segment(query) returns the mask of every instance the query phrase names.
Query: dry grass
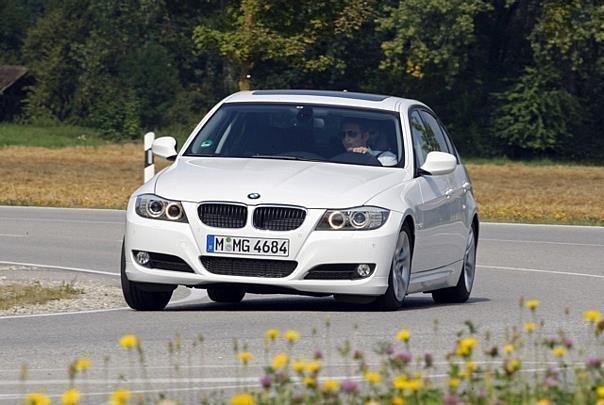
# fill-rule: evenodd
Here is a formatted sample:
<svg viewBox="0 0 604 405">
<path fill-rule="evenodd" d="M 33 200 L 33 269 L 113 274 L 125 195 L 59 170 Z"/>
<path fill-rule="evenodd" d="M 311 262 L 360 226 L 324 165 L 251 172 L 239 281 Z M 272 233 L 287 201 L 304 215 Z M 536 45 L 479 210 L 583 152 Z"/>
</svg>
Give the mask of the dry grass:
<svg viewBox="0 0 604 405">
<path fill-rule="evenodd" d="M 57 286 L 44 286 L 37 281 L 32 283 L 16 283 L 0 284 L 0 311 L 9 309 L 16 306 L 43 304 L 53 300 L 67 299 L 76 297 L 84 291 L 76 288 L 71 284 L 67 283 Z"/>
<path fill-rule="evenodd" d="M 491 220 L 554 223 L 575 223 L 604 225 L 604 167 L 557 165 L 537 166 L 518 163 L 500 165 L 481 164 L 467 166 L 472 179 L 476 198 L 479 205 L 481 218 Z"/>
<path fill-rule="evenodd" d="M 10 147 L 0 148 L 0 177 L 4 180 L 0 184 L 0 204 L 15 205 L 28 205 L 84 207 L 125 208 L 129 195 L 142 183 L 143 161 L 142 145 L 113 145 L 101 147 L 73 147 L 58 149 L 51 149 L 35 147 Z"/>
<path fill-rule="evenodd" d="M 142 183 L 143 154 L 141 145 L 114 145 L 99 147 L 77 147 L 54 149 L 15 146 L 0 148 L 0 204 L 17 205 L 124 208 L 129 195 Z M 483 220 L 569 223 L 582 223 L 604 225 L 604 167 L 557 165 L 546 165 L 538 166 L 519 163 L 500 164 L 472 164 L 468 165 Z M 155 165 L 164 166 L 166 162 L 162 161 Z"/>
</svg>

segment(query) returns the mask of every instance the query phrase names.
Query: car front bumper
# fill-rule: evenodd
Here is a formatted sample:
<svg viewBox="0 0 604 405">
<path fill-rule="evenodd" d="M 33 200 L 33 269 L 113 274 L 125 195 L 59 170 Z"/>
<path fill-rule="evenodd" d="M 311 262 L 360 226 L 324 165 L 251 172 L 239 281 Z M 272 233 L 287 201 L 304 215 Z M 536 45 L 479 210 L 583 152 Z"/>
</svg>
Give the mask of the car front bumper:
<svg viewBox="0 0 604 405">
<path fill-rule="evenodd" d="M 182 203 L 189 223 L 180 223 L 143 218 L 136 214 L 134 208 L 135 198 L 131 198 L 128 206 L 125 239 L 125 269 L 128 280 L 139 282 L 202 287 L 220 283 L 255 285 L 295 290 L 301 293 L 320 294 L 383 295 L 387 288 L 392 256 L 403 216 L 396 212 L 391 212 L 385 224 L 378 229 L 369 231 L 314 231 L 315 227 L 325 210 L 321 209 L 308 209 L 305 224 L 293 231 L 284 232 L 257 230 L 248 224 L 245 228 L 237 229 L 212 228 L 203 224 L 197 214 L 197 203 Z M 288 276 L 279 278 L 221 275 L 212 273 L 205 269 L 200 260 L 201 255 L 255 259 L 293 260 L 297 262 L 295 270 Z M 290 240 L 290 256 L 275 258 L 266 256 L 246 255 L 223 255 L 205 253 L 206 234 L 213 234 L 259 238 L 286 238 Z M 368 278 L 349 280 L 309 280 L 304 278 L 314 266 L 339 263 L 367 263 L 376 264 L 373 272 Z M 194 273 L 149 268 L 136 263 L 132 254 L 133 250 L 166 254 L 179 257 L 189 265 Z"/>
</svg>

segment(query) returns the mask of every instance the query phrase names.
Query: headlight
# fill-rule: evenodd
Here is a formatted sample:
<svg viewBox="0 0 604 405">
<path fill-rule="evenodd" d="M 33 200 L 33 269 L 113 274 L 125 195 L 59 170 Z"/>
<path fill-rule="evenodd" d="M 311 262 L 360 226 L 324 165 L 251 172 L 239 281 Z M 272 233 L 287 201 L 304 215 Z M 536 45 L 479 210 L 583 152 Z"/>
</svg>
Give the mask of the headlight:
<svg viewBox="0 0 604 405">
<path fill-rule="evenodd" d="M 140 217 L 186 223 L 188 222 L 181 202 L 167 200 L 152 194 L 146 194 L 137 197 L 135 207 L 136 212 Z"/>
<path fill-rule="evenodd" d="M 372 230 L 381 227 L 386 221 L 389 215 L 389 211 L 381 208 L 367 206 L 369 207 L 359 207 L 341 210 L 327 210 L 317 226 L 315 230 Z"/>
</svg>

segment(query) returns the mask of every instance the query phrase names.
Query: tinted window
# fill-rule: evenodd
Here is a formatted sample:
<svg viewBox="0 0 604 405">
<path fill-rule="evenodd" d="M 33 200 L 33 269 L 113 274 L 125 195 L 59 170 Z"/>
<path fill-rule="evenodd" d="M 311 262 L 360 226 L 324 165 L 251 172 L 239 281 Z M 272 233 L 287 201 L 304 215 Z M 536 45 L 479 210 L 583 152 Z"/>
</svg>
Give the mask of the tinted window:
<svg viewBox="0 0 604 405">
<path fill-rule="evenodd" d="M 428 153 L 432 151 L 439 150 L 439 146 L 431 131 L 429 131 L 423 122 L 418 111 L 416 110 L 410 114 L 410 124 L 417 164 L 420 168 L 424 163 Z"/>
<path fill-rule="evenodd" d="M 339 163 L 380 166 L 393 166 L 398 164 L 404 155 L 403 151 L 399 119 L 397 114 L 373 110 L 307 105 L 252 103 L 230 103 L 222 106 L 201 129 L 187 149 L 184 156 L 235 157 L 312 160 Z"/>
<path fill-rule="evenodd" d="M 443 152 L 447 153 L 451 153 L 448 145 L 444 135 L 439 124 L 435 118 L 431 114 L 424 110 L 421 110 L 420 113 L 423 120 L 426 126 L 426 129 L 429 133 L 431 138 L 435 139 L 437 145 L 437 149 L 432 149 L 434 150 Z"/>
</svg>

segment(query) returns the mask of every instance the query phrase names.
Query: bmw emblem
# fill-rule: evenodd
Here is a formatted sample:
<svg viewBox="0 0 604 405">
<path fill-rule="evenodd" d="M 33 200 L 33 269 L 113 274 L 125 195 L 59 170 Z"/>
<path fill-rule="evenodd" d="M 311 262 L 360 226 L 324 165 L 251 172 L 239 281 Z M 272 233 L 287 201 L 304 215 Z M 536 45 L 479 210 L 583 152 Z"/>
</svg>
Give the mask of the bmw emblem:
<svg viewBox="0 0 604 405">
<path fill-rule="evenodd" d="M 246 196 L 250 199 L 256 199 L 260 198 L 260 194 L 256 193 L 251 193 Z"/>
</svg>

